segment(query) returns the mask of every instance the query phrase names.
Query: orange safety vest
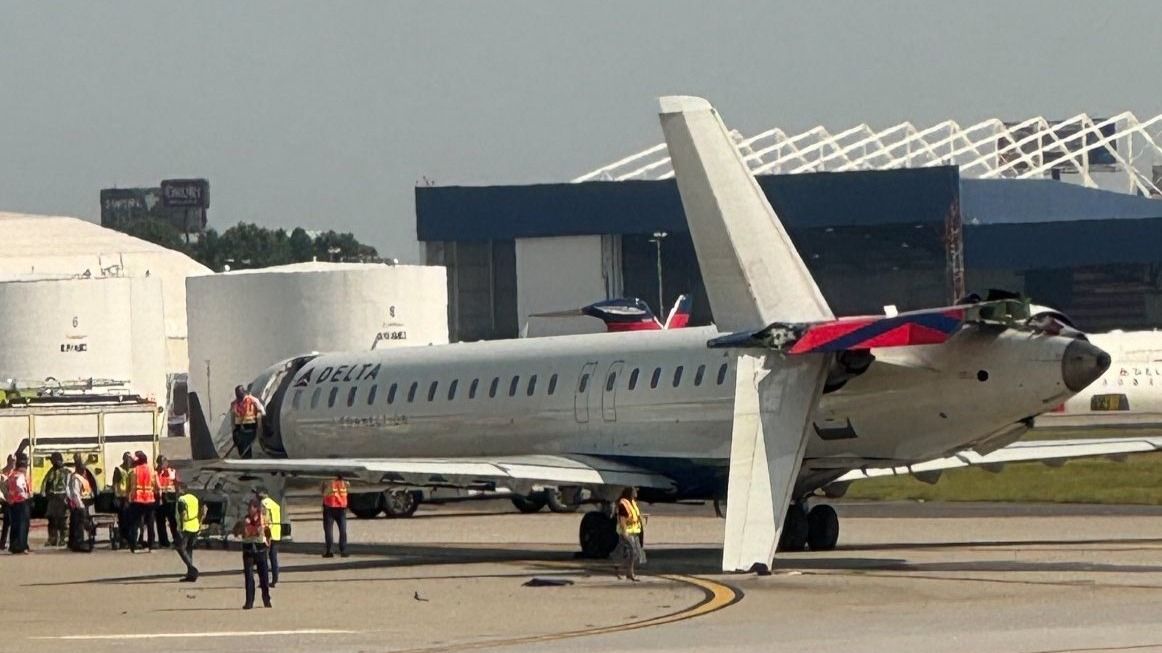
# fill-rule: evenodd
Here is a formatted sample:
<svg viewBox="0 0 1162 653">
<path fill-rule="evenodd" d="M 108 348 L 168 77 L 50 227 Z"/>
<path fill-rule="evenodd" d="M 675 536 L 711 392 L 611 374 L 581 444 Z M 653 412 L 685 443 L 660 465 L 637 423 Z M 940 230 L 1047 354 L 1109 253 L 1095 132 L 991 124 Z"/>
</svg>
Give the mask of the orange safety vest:
<svg viewBox="0 0 1162 653">
<path fill-rule="evenodd" d="M 157 477 L 159 489 L 162 494 L 176 493 L 176 481 L 177 477 L 176 470 L 167 466 L 157 472 Z"/>
<path fill-rule="evenodd" d="M 11 504 L 16 504 L 21 503 L 30 499 L 31 495 L 28 488 L 26 472 L 16 469 L 8 477 L 6 481 L 7 485 L 6 489 L 7 501 Z M 17 480 L 21 478 L 25 480 L 24 487 L 20 487 Z"/>
<path fill-rule="evenodd" d="M 252 518 L 248 515 L 244 519 L 242 541 L 248 543 L 265 543 L 265 530 L 266 524 L 264 518 L 260 510 L 259 516 Z"/>
<path fill-rule="evenodd" d="M 343 480 L 335 479 L 324 487 L 323 498 L 323 505 L 327 507 L 336 508 L 348 508 L 348 490 L 349 484 Z"/>
<path fill-rule="evenodd" d="M 256 401 L 252 396 L 246 395 L 240 400 L 235 400 L 232 404 L 235 425 L 243 425 L 256 424 L 258 417 L 258 410 Z"/>
<path fill-rule="evenodd" d="M 134 503 L 153 503 L 157 500 L 154 490 L 155 474 L 148 464 L 139 464 L 134 469 L 134 474 L 135 484 L 130 501 Z"/>
<path fill-rule="evenodd" d="M 91 485 L 85 474 L 76 474 L 77 477 L 81 485 L 81 497 L 82 501 L 93 499 L 93 493 Z"/>
</svg>

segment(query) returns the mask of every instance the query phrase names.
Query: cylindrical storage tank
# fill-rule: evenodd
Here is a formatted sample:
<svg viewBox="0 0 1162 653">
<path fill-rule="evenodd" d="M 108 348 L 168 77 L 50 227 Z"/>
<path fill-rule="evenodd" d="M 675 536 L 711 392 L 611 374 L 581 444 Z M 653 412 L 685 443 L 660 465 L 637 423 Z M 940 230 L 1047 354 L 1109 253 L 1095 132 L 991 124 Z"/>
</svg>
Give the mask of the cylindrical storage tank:
<svg viewBox="0 0 1162 653">
<path fill-rule="evenodd" d="M 126 382 L 131 392 L 162 402 L 166 399 L 166 337 L 162 288 L 158 278 L 107 277 L 87 279 L 79 278 L 0 282 L 0 384 L 7 386 L 10 379 L 18 385 L 42 384 L 49 376 L 64 384 L 88 379 Z"/>
<path fill-rule="evenodd" d="M 246 385 L 271 364 L 305 353 L 368 350 L 375 348 L 448 343 L 446 271 L 444 267 L 329 263 L 307 263 L 187 278 L 186 287 L 190 364 L 189 391 L 197 394 L 208 425 L 214 431 L 229 409 L 235 385 Z"/>
</svg>

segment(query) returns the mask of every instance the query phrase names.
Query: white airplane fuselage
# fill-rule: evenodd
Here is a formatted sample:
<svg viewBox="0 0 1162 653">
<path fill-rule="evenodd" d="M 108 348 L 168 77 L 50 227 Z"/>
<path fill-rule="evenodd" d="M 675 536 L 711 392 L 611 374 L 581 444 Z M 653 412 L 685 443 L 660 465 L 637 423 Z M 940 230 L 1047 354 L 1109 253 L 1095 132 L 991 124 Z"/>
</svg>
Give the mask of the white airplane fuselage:
<svg viewBox="0 0 1162 653">
<path fill-rule="evenodd" d="M 710 328 L 570 336 L 318 355 L 291 373 L 290 379 L 271 368 L 251 385 L 277 412 L 276 439 L 263 441 L 266 451 L 292 458 L 477 457 L 535 454 L 586 454 L 620 459 L 673 477 L 683 495 L 715 496 L 729 457 L 735 381 L 734 353 L 705 346 L 718 332 Z M 1027 331 L 969 325 L 944 344 L 873 350 L 876 360 L 870 368 L 821 400 L 799 481 L 815 477 L 819 486 L 841 472 L 863 465 L 899 465 L 931 459 L 991 438 L 1011 441 L 1024 432 L 1027 418 L 1055 407 L 1082 388 L 1069 388 L 1063 376 L 1063 355 L 1076 339 Z"/>
<path fill-rule="evenodd" d="M 1110 354 L 1113 363 L 1101 377 L 1057 408 L 1036 418 L 1034 433 L 1058 436 L 1089 436 L 1113 435 L 1162 437 L 1162 331 L 1142 331 L 1130 332 L 1114 331 L 1107 333 L 1087 335 L 1090 341 Z"/>
</svg>

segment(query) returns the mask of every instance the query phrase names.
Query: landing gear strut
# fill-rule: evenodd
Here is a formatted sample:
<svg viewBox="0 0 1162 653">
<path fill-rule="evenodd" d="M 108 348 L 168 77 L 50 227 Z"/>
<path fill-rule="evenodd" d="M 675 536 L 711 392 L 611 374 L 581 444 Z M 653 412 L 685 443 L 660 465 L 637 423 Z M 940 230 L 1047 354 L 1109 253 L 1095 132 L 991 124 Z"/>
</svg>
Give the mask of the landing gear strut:
<svg viewBox="0 0 1162 653">
<path fill-rule="evenodd" d="M 615 521 L 606 510 L 597 510 L 585 514 L 580 522 L 579 535 L 581 550 L 583 557 L 593 559 L 599 559 L 608 558 L 618 543 L 618 536 Z"/>
</svg>

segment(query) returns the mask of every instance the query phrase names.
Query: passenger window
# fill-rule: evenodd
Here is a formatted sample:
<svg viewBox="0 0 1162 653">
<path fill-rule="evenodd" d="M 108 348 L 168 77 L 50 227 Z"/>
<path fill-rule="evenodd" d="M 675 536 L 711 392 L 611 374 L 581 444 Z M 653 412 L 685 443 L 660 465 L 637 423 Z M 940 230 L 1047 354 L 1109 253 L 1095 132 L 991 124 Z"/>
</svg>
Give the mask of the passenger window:
<svg viewBox="0 0 1162 653">
<path fill-rule="evenodd" d="M 515 396 L 516 391 L 519 384 L 519 375 L 513 377 L 510 383 L 509 396 L 511 397 Z"/>
<path fill-rule="evenodd" d="M 357 392 L 357 386 L 352 386 L 349 390 L 347 400 L 347 407 L 353 407 L 354 403 Z"/>
<path fill-rule="evenodd" d="M 660 368 L 656 368 L 652 376 L 650 385 L 651 389 L 657 388 L 659 382 L 661 377 L 662 369 Z"/>
<path fill-rule="evenodd" d="M 392 383 L 389 389 L 387 397 L 387 404 L 393 404 L 397 393 L 398 384 Z"/>
<path fill-rule="evenodd" d="M 616 380 L 616 372 L 610 372 L 607 378 L 605 389 L 607 392 L 611 392 L 613 390 Z"/>
<path fill-rule="evenodd" d="M 534 395 L 537 379 L 537 375 L 534 374 L 530 377 L 526 393 L 530 397 Z"/>
<path fill-rule="evenodd" d="M 335 405 L 339 389 L 337 386 L 331 388 L 328 399 L 328 407 L 332 407 Z"/>
<path fill-rule="evenodd" d="M 410 387 L 408 392 L 407 401 L 410 403 L 414 401 L 416 393 L 418 389 L 418 382 L 413 382 Z"/>
<path fill-rule="evenodd" d="M 499 377 L 494 377 L 494 378 L 490 385 L 489 392 L 489 398 L 495 398 L 497 392 L 499 381 Z"/>
<path fill-rule="evenodd" d="M 447 397 L 449 401 L 454 400 L 456 393 L 458 385 L 458 379 L 454 379 L 449 386 Z"/>
<path fill-rule="evenodd" d="M 477 390 L 479 383 L 479 379 L 473 379 L 470 385 L 468 399 L 475 399 Z"/>
<path fill-rule="evenodd" d="M 438 385 L 438 381 L 433 381 L 430 385 L 427 399 L 429 402 L 433 401 L 436 394 Z"/>
<path fill-rule="evenodd" d="M 723 363 L 719 369 L 717 375 L 717 384 L 721 386 L 724 382 L 727 374 L 727 370 L 728 366 L 727 363 Z"/>
<path fill-rule="evenodd" d="M 555 373 L 551 375 L 548 386 L 548 395 L 552 396 L 555 392 L 558 378 L 558 375 Z"/>
<path fill-rule="evenodd" d="M 377 395 L 378 387 L 378 383 L 370 387 L 367 400 L 367 403 L 369 406 L 374 404 Z"/>
<path fill-rule="evenodd" d="M 684 366 L 678 366 L 675 371 L 672 384 L 675 388 L 679 387 L 681 380 L 684 368 Z"/>
<path fill-rule="evenodd" d="M 585 393 L 587 389 L 589 378 L 589 374 L 583 374 L 580 380 L 578 390 L 579 393 Z"/>
<path fill-rule="evenodd" d="M 697 368 L 694 380 L 694 386 L 700 386 L 703 380 L 706 367 L 705 365 L 699 365 L 699 367 Z"/>
<path fill-rule="evenodd" d="M 311 398 L 310 405 L 311 409 L 317 408 L 320 400 L 322 388 L 320 387 L 316 387 L 313 393 Z"/>
<path fill-rule="evenodd" d="M 302 393 L 302 389 L 296 390 L 292 398 L 292 407 L 299 410 Z"/>
<path fill-rule="evenodd" d="M 628 389 L 632 391 L 636 388 L 638 382 L 640 369 L 635 368 L 631 373 L 629 378 Z"/>
</svg>

